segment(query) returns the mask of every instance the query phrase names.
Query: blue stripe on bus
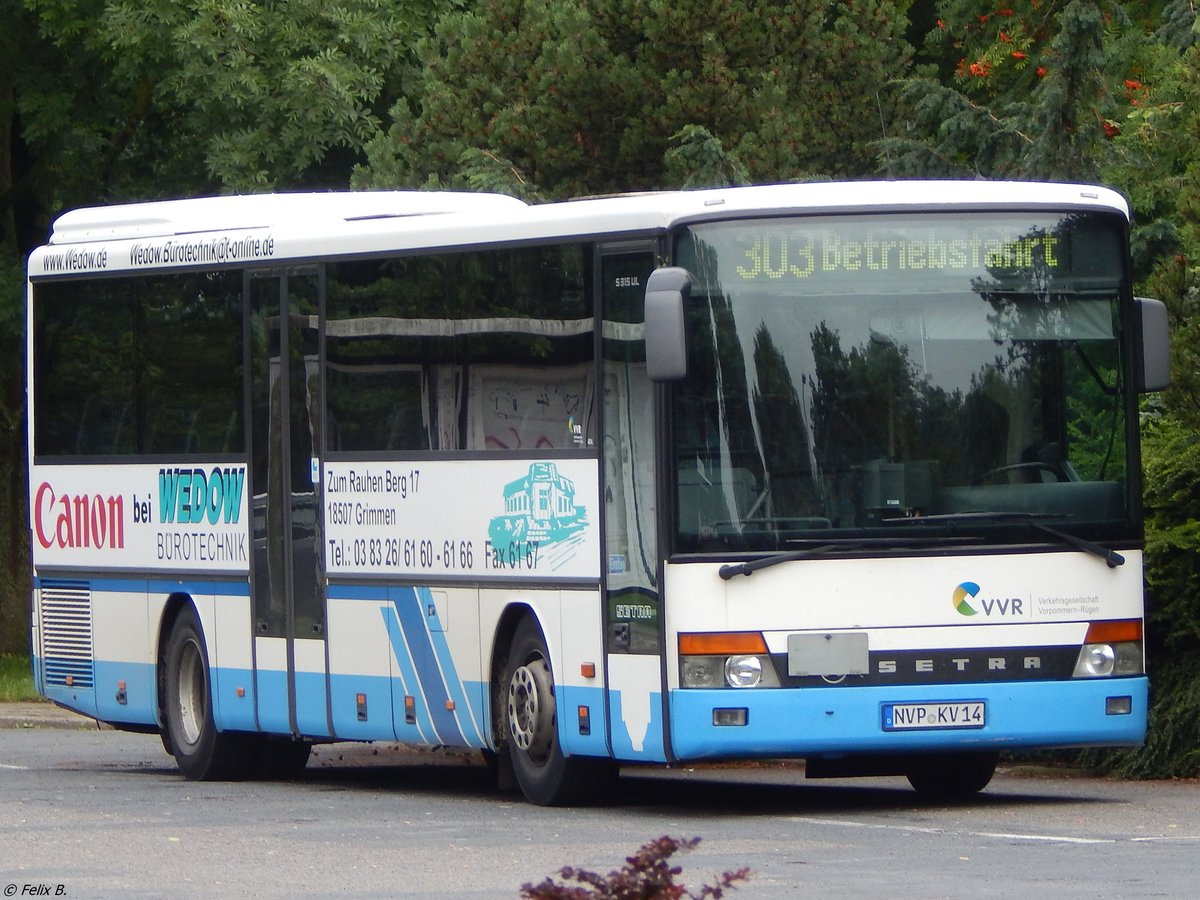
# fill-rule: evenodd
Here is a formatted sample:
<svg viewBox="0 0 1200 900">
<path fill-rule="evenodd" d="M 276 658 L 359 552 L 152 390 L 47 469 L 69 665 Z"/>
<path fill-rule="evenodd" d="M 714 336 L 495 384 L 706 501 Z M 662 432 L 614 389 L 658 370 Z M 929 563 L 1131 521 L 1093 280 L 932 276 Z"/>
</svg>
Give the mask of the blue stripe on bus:
<svg viewBox="0 0 1200 900">
<path fill-rule="evenodd" d="M 671 692 L 672 746 L 679 760 L 736 756 L 778 757 L 850 752 L 986 750 L 1106 745 L 1138 746 L 1145 738 L 1147 706 L 1147 678 L 1095 679 L 1052 682 L 1021 682 L 924 685 L 920 686 L 743 690 L 705 690 L 679 689 Z M 985 728 L 883 731 L 882 715 L 885 704 L 912 702 L 958 702 L 984 700 L 987 720 Z M 746 708 L 746 726 L 713 726 L 714 708 Z M 1132 712 L 1127 715 L 1106 715 L 1106 698 L 1112 696 L 1132 697 Z"/>
<path fill-rule="evenodd" d="M 297 730 L 303 735 L 311 737 L 329 737 L 330 733 L 328 716 L 327 673 L 323 671 L 314 672 L 304 671 L 296 671 L 294 675 L 295 682 Z"/>
<path fill-rule="evenodd" d="M 419 682 L 400 622 L 392 606 L 380 610 L 399 669 L 400 697 L 394 695 L 393 706 L 395 710 L 395 733 L 398 740 L 415 741 L 419 743 L 437 743 L 432 738 L 436 734 L 428 710 L 426 700 L 419 686 Z M 415 724 L 405 724 L 402 695 L 412 696 L 414 701 L 414 712 Z"/>
<path fill-rule="evenodd" d="M 259 727 L 266 733 L 290 734 L 291 730 L 289 711 L 289 696 L 286 670 L 265 669 L 260 667 L 256 671 L 255 686 Z"/>
<path fill-rule="evenodd" d="M 364 583 L 360 584 L 332 583 L 328 585 L 327 597 L 332 600 L 367 600 L 388 601 L 389 589 L 385 583 Z"/>
<path fill-rule="evenodd" d="M 426 713 L 418 716 L 424 730 L 414 739 L 450 745 L 484 746 L 487 710 L 483 685 L 463 683 L 459 676 L 429 588 L 392 587 L 382 584 L 335 583 L 330 585 L 328 595 L 331 600 L 389 601 L 395 610 L 395 617 L 383 612 L 388 625 L 389 637 L 402 669 L 403 691 L 414 698 Z M 396 702 L 397 739 L 414 741 L 413 726 L 404 724 L 402 703 Z M 453 701 L 454 710 L 446 710 L 446 700 Z"/>
<path fill-rule="evenodd" d="M 662 694 L 658 691 L 649 692 L 649 719 L 640 749 L 635 749 L 624 720 L 622 697 L 622 691 L 610 690 L 608 696 L 611 721 L 611 735 L 613 756 L 618 759 L 658 762 L 667 761 L 663 740 L 664 729 L 662 723 Z"/>
<path fill-rule="evenodd" d="M 148 578 L 107 578 L 95 575 L 80 578 L 48 577 L 36 577 L 33 582 L 36 588 L 49 587 L 76 586 L 98 592 L 106 592 L 166 594 L 182 593 L 192 595 L 249 597 L 248 580 L 213 581 Z"/>
<path fill-rule="evenodd" d="M 480 749 L 495 749 L 495 742 L 492 737 L 491 711 L 488 699 L 489 685 L 481 681 L 463 681 L 463 688 L 473 706 L 475 716 L 474 721 L 479 724 L 480 732 Z"/>
<path fill-rule="evenodd" d="M 81 689 L 76 687 L 47 684 L 42 692 L 48 700 L 93 718 L 98 718 L 95 689 L 91 687 Z"/>
<path fill-rule="evenodd" d="M 340 674 L 330 673 L 330 689 L 333 700 L 333 723 L 336 735 L 339 739 L 392 741 L 398 739 L 395 729 L 392 693 L 394 680 L 387 675 Z M 359 694 L 363 695 L 367 717 L 364 721 L 358 719 L 358 706 L 356 701 Z"/>
<path fill-rule="evenodd" d="M 397 739 L 480 747 L 484 746 L 488 712 L 485 685 L 464 682 L 458 677 L 451 650 L 438 616 L 429 588 L 389 587 L 385 584 L 336 582 L 329 585 L 328 595 L 331 600 L 389 601 L 395 610 L 395 617 L 384 611 L 390 640 L 402 669 L 403 691 L 414 697 L 419 708 L 428 712 L 418 716 L 424 731 L 414 736 L 415 726 L 405 725 L 402 702 L 395 702 Z M 453 702 L 453 711 L 445 709 L 448 700 Z"/>
<path fill-rule="evenodd" d="M 576 755 L 605 757 L 609 756 L 604 717 L 605 691 L 602 687 L 572 686 L 558 684 L 555 688 L 559 737 L 561 748 L 566 755 Z M 588 709 L 590 724 L 590 734 L 580 734 L 580 706 Z"/>
<path fill-rule="evenodd" d="M 43 683 L 42 692 L 48 699 L 88 716 L 109 722 L 142 725 L 157 725 L 157 690 L 154 664 L 127 661 L 86 660 L 85 664 L 87 673 L 85 678 L 78 660 L 59 660 L 54 657 L 34 657 L 33 662 L 34 671 L 42 673 L 42 677 L 52 679 L 54 683 Z M 71 685 L 63 683 L 69 676 Z"/>
<path fill-rule="evenodd" d="M 213 669 L 213 706 L 214 720 L 219 730 L 255 731 L 259 728 L 256 717 L 255 690 L 255 680 L 253 671 L 247 668 L 217 667 Z M 243 695 L 239 697 L 237 691 L 243 689 Z"/>
<path fill-rule="evenodd" d="M 431 641 L 438 663 L 438 669 L 454 703 L 454 711 L 458 726 L 469 746 L 482 747 L 484 743 L 475 716 L 475 709 L 464 692 L 463 685 L 458 678 L 451 652 L 441 625 L 431 591 L 427 588 L 418 588 L 417 595 L 420 606 L 429 611 L 429 615 L 423 618 L 423 626 Z M 438 623 L 438 630 L 432 630 L 430 619 Z"/>
<path fill-rule="evenodd" d="M 96 708 L 100 718 L 106 721 L 140 724 L 157 724 L 155 666 L 148 663 L 95 661 Z M 124 703 L 118 698 L 120 682 L 124 684 Z"/>
<path fill-rule="evenodd" d="M 400 588 L 393 593 L 393 602 L 417 677 L 440 743 L 449 746 L 469 746 L 455 715 L 446 705 L 450 697 L 434 651 L 430 634 L 427 628 L 425 607 L 414 588 Z M 452 670 L 447 676 L 455 675 Z"/>
</svg>

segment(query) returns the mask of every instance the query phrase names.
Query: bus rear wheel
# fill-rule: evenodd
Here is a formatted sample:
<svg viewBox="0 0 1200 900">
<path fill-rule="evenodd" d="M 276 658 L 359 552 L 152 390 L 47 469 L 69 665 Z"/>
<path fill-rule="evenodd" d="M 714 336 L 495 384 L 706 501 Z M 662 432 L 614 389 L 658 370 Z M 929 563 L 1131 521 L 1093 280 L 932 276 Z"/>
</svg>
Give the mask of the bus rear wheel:
<svg viewBox="0 0 1200 900">
<path fill-rule="evenodd" d="M 527 617 L 518 627 L 513 639 L 501 684 L 501 720 L 504 724 L 506 748 L 517 783 L 528 800 L 534 804 L 552 806 L 590 801 L 611 783 L 617 771 L 611 760 L 580 757 L 568 757 L 563 754 L 558 737 L 557 702 L 553 675 L 544 639 L 535 623 Z"/>
<path fill-rule="evenodd" d="M 236 780 L 246 777 L 256 762 L 254 736 L 217 731 L 212 713 L 210 669 L 202 630 L 195 610 L 189 606 L 181 611 L 172 629 L 166 652 L 165 713 L 165 746 L 169 746 L 182 773 L 191 780 Z"/>
<path fill-rule="evenodd" d="M 984 789 L 993 777 L 998 761 L 998 754 L 986 752 L 934 754 L 923 758 L 909 769 L 907 776 L 910 783 L 922 796 L 938 800 L 949 800 L 966 798 Z"/>
</svg>

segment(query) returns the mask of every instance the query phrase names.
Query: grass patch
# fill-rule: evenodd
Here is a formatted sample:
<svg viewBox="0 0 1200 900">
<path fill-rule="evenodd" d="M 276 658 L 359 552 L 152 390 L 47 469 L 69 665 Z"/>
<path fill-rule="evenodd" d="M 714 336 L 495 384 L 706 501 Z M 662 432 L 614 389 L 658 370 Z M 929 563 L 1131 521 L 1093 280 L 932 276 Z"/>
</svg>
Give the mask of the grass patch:
<svg viewBox="0 0 1200 900">
<path fill-rule="evenodd" d="M 25 655 L 0 655 L 0 702 L 17 702 L 41 700 L 34 686 L 30 659 Z"/>
</svg>

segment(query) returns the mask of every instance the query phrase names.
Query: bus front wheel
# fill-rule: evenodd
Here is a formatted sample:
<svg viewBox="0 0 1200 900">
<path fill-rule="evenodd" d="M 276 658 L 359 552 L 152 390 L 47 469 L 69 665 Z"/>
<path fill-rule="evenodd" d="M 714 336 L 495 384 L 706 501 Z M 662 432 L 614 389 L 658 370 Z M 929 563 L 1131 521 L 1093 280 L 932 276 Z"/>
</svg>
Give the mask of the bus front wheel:
<svg viewBox="0 0 1200 900">
<path fill-rule="evenodd" d="M 506 748 L 517 783 L 528 800 L 539 805 L 562 805 L 587 801 L 593 798 L 611 782 L 617 770 L 611 760 L 564 756 L 559 742 L 556 692 L 548 651 L 540 631 L 532 619 L 524 619 L 515 633 L 501 683 L 503 692 L 502 703 Z"/>
<path fill-rule="evenodd" d="M 254 763 L 256 755 L 252 736 L 218 731 L 215 726 L 211 703 L 211 680 L 203 634 L 196 611 L 189 606 L 181 611 L 172 629 L 166 652 L 165 735 L 164 746 L 169 746 L 183 774 L 193 780 L 234 780 L 245 777 Z"/>
</svg>

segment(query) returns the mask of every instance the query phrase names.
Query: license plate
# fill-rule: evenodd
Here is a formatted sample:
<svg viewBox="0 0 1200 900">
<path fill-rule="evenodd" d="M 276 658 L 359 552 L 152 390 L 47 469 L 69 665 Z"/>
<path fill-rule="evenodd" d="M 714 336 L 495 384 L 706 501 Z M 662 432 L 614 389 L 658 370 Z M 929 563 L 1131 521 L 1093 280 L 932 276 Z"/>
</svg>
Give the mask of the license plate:
<svg viewBox="0 0 1200 900">
<path fill-rule="evenodd" d="M 885 731 L 932 729 L 972 729 L 983 728 L 986 724 L 986 705 L 984 701 L 955 701 L 953 702 L 884 704 L 882 708 L 882 726 Z"/>
</svg>

